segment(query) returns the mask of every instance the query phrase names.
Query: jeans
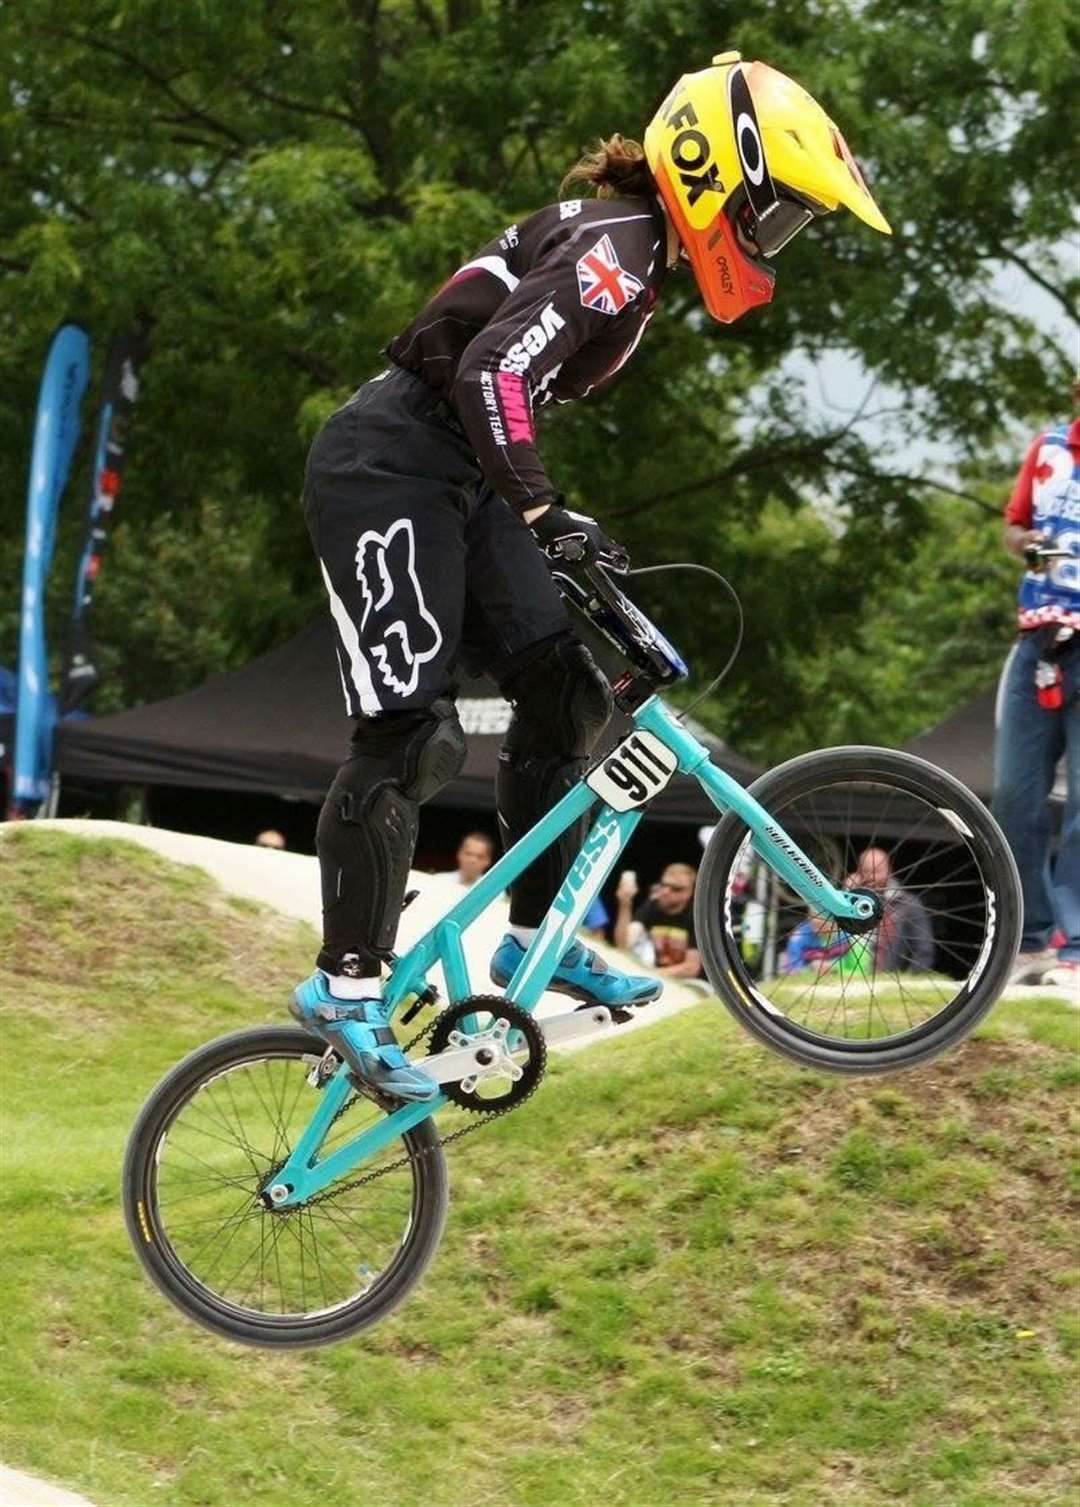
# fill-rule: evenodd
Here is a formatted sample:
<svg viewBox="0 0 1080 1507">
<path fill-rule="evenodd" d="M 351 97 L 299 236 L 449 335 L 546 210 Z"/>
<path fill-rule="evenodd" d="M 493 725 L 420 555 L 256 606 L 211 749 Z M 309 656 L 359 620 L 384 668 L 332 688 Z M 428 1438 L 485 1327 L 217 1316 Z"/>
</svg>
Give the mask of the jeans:
<svg viewBox="0 0 1080 1507">
<path fill-rule="evenodd" d="M 1074 637 L 1055 661 L 1062 666 L 1064 699 L 1061 709 L 1047 710 L 1038 705 L 1034 680 L 1036 664 L 1046 653 L 1043 631 L 1023 634 L 1005 662 L 1000 685 L 994 764 L 993 811 L 1008 840 L 1019 868 L 1025 912 L 1021 951 L 1045 949 L 1056 926 L 1064 932 L 1066 941 L 1058 953 L 1062 960 L 1080 961 L 1080 635 Z M 1049 795 L 1054 783 L 1056 767 L 1063 755 L 1066 769 L 1066 797 L 1057 856 L 1051 863 Z"/>
</svg>

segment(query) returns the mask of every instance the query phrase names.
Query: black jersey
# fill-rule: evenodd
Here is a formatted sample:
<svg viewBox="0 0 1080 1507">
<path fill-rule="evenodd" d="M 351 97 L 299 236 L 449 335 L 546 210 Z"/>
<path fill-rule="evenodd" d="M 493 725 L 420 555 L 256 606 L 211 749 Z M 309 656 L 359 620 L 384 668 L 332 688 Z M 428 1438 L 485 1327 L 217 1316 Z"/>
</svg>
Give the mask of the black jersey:
<svg viewBox="0 0 1080 1507">
<path fill-rule="evenodd" d="M 662 209 L 654 198 L 571 200 L 549 205 L 491 241 L 449 279 L 386 350 L 390 359 L 442 393 L 462 424 L 491 487 L 519 511 L 550 500 L 556 495 L 536 448 L 534 410 L 545 402 L 581 398 L 619 369 L 634 351 L 651 315 L 666 269 L 666 229 Z"/>
</svg>

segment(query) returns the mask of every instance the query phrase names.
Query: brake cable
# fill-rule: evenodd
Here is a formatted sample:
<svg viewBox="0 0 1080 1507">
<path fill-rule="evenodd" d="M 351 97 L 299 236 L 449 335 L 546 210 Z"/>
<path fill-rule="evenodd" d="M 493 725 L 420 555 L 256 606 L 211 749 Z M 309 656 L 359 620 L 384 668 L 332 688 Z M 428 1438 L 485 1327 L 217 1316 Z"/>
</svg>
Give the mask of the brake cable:
<svg viewBox="0 0 1080 1507">
<path fill-rule="evenodd" d="M 683 709 L 676 716 L 676 721 L 683 722 L 698 705 L 713 693 L 730 672 L 740 651 L 744 636 L 745 618 L 740 598 L 732 585 L 724 576 L 714 569 L 695 562 L 677 562 L 628 569 L 623 575 L 630 577 L 640 576 L 668 571 L 695 571 L 709 575 L 719 582 L 728 592 L 736 609 L 738 626 L 734 645 L 723 667 L 713 680 Z"/>
</svg>

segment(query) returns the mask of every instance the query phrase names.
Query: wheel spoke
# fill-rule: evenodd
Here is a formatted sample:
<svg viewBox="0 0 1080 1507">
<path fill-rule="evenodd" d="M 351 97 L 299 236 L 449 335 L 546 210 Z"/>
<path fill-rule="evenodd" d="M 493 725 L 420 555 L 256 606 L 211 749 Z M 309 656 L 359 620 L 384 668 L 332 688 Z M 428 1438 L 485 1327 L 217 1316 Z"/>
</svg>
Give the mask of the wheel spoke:
<svg viewBox="0 0 1080 1507">
<path fill-rule="evenodd" d="M 817 1062 L 822 1048 L 839 1048 L 851 1055 L 853 1070 L 881 1046 L 890 1050 L 890 1066 L 908 1046 L 920 1054 L 957 1018 L 977 1018 L 991 1001 L 972 1003 L 975 964 L 1001 978 L 1002 968 L 988 969 L 990 955 L 1000 957 L 1012 944 L 1001 928 L 1015 929 L 1018 908 L 1007 858 L 974 798 L 960 793 L 941 776 L 903 755 L 869 750 L 862 770 L 849 750 L 816 754 L 763 781 L 761 802 L 833 883 L 875 888 L 884 905 L 879 922 L 869 933 L 849 932 L 843 922 L 805 905 L 781 884 L 779 907 L 768 927 L 777 939 L 777 972 L 772 977 L 752 977 L 725 917 L 735 915 L 733 884 L 750 838 L 736 823 L 702 870 L 708 885 L 721 884 L 705 913 L 716 918 L 706 953 L 714 985 L 738 1016 L 768 1041 L 802 1061 Z M 784 971 L 782 956 L 797 926 L 803 946 L 791 971 Z M 994 913 L 997 918 L 990 954 L 985 946 Z M 733 993 L 726 981 L 731 974 L 738 983 Z M 996 897 L 993 913 L 986 895 Z"/>
<path fill-rule="evenodd" d="M 211 1067 L 163 1119 L 158 1139 L 148 1154 L 152 1209 L 156 1230 L 153 1249 L 171 1272 L 186 1273 L 216 1298 L 215 1327 L 233 1333 L 220 1315 L 222 1307 L 247 1322 L 306 1323 L 309 1315 L 329 1315 L 387 1302 L 383 1275 L 408 1260 L 414 1233 L 418 1180 L 424 1181 L 423 1159 L 413 1155 L 400 1167 L 401 1142 L 388 1148 L 362 1169 L 369 1179 L 336 1194 L 333 1187 L 309 1204 L 279 1211 L 263 1207 L 257 1196 L 275 1167 L 283 1166 L 319 1099 L 308 1084 L 310 1048 L 305 1052 L 263 1052 Z M 322 1150 L 351 1138 L 380 1120 L 383 1112 L 365 1096 L 353 1095 L 327 1130 Z M 197 1302 L 186 1285 L 175 1298 L 184 1308 Z"/>
</svg>

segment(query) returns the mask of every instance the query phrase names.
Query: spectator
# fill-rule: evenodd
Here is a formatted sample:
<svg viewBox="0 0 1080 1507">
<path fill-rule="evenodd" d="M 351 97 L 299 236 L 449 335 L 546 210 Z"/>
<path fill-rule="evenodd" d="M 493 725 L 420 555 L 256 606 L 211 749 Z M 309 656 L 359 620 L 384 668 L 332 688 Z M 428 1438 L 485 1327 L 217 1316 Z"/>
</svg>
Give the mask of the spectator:
<svg viewBox="0 0 1080 1507">
<path fill-rule="evenodd" d="M 821 974 L 849 951 L 850 939 L 839 931 L 836 924 L 814 913 L 805 919 L 789 934 L 780 965 L 780 973 L 787 974 L 814 967 Z"/>
<path fill-rule="evenodd" d="M 1005 548 L 1027 565 L 1019 589 L 1018 618 L 1019 637 L 1004 663 L 998 697 L 998 724 L 995 745 L 993 810 L 1014 852 L 1023 890 L 1024 926 L 1012 982 L 1060 984 L 1080 990 L 1080 528 L 1080 378 L 1074 385 L 1072 423 L 1042 431 L 1030 444 L 1005 512 Z M 1061 757 L 1066 761 L 1066 798 L 1056 862 L 1051 860 L 1048 798 Z M 1058 558 L 1041 561 L 1032 552 L 1039 544 L 1062 552 Z M 1056 923 L 1065 937 L 1055 953 L 1050 942 Z"/>
<path fill-rule="evenodd" d="M 607 930 L 610 923 L 610 915 L 601 897 L 598 893 L 591 903 L 583 918 L 579 933 L 591 940 L 602 941 L 606 940 Z"/>
<path fill-rule="evenodd" d="M 472 887 L 493 864 L 495 853 L 494 839 L 485 832 L 475 831 L 465 835 L 462 839 L 456 854 L 457 869 L 455 877 L 457 883 L 464 887 Z"/>
<path fill-rule="evenodd" d="M 916 895 L 896 883 L 889 855 L 880 847 L 868 847 L 858 857 L 856 871 L 845 879 L 845 888 L 863 887 L 880 893 L 884 904 L 883 917 L 874 935 L 874 967 L 877 972 L 930 971 L 934 957 L 934 940 L 930 920 L 925 908 Z"/>
<path fill-rule="evenodd" d="M 695 938 L 692 906 L 697 870 L 682 862 L 667 865 L 645 902 L 633 910 L 633 903 L 639 892 L 635 873 L 628 870 L 621 874 L 616 891 L 617 912 L 614 930 L 615 946 L 632 951 L 646 962 L 654 964 L 662 976 L 696 978 L 701 976 L 701 961 Z"/>
<path fill-rule="evenodd" d="M 934 941 L 929 916 L 918 897 L 896 883 L 889 855 L 882 848 L 869 847 L 859 855 L 855 871 L 844 879 L 844 888 L 868 888 L 882 895 L 884 906 L 882 921 L 874 933 L 867 935 L 873 946 L 872 962 L 856 961 L 856 953 L 852 958 L 855 976 L 911 971 L 930 971 L 934 956 Z M 802 921 L 789 936 L 781 963 L 782 974 L 814 967 L 820 974 L 845 958 L 852 949 L 852 938 L 831 921 L 816 913 Z"/>
<path fill-rule="evenodd" d="M 287 844 L 284 835 L 276 829 L 266 829 L 258 834 L 254 840 L 254 845 L 277 850 L 286 850 Z"/>
</svg>

